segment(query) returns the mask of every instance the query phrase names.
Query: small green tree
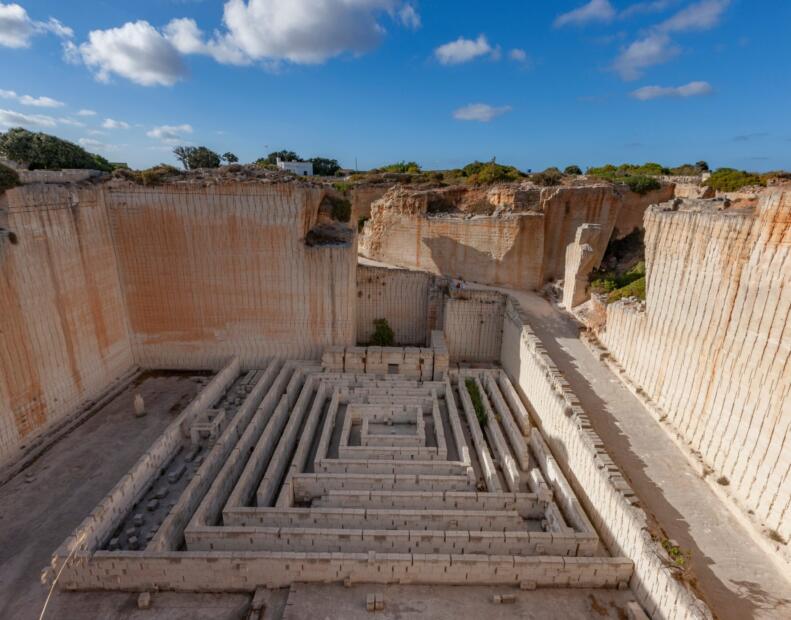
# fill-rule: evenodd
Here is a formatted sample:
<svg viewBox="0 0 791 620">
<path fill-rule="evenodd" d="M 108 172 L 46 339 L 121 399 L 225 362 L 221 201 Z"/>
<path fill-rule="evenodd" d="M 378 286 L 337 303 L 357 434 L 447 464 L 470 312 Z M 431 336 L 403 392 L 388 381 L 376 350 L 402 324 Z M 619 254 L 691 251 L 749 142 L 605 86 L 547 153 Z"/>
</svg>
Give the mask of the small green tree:
<svg viewBox="0 0 791 620">
<path fill-rule="evenodd" d="M 381 346 L 385 347 L 394 346 L 395 338 L 394 332 L 389 325 L 387 320 L 383 318 L 384 319 L 377 319 L 373 320 L 375 328 L 374 333 L 371 339 L 371 344 L 375 346 Z"/>
<path fill-rule="evenodd" d="M 565 168 L 564 173 L 564 174 L 569 175 L 582 175 L 582 171 L 580 167 L 576 165 L 570 165 Z"/>
<path fill-rule="evenodd" d="M 204 146 L 195 147 L 191 146 L 179 146 L 174 148 L 173 152 L 176 157 L 182 164 L 186 170 L 193 170 L 201 168 L 219 168 L 221 161 L 220 156 L 216 153 Z"/>
<path fill-rule="evenodd" d="M 234 153 L 231 152 L 227 152 L 222 155 L 222 160 L 226 162 L 228 164 L 236 163 L 240 160 L 239 159 Z"/>
<path fill-rule="evenodd" d="M 270 153 L 264 158 L 257 160 L 256 163 L 260 165 L 267 164 L 272 165 L 276 165 L 278 159 L 285 162 L 296 161 L 301 161 L 301 159 L 297 153 L 289 150 L 282 150 Z"/>
<path fill-rule="evenodd" d="M 319 157 L 316 157 L 309 160 L 313 165 L 313 169 L 314 175 L 321 176 L 334 176 L 341 168 L 337 160 Z"/>
</svg>

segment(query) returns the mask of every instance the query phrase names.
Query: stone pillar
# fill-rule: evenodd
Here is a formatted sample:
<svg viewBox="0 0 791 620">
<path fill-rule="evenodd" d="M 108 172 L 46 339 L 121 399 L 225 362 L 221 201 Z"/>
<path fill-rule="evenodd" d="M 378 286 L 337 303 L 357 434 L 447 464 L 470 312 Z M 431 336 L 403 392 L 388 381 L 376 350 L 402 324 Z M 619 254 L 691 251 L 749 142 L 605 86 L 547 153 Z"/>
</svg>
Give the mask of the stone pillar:
<svg viewBox="0 0 791 620">
<path fill-rule="evenodd" d="M 563 294 L 563 304 L 568 311 L 589 299 L 589 275 L 595 267 L 595 258 L 596 254 L 594 247 L 602 232 L 602 225 L 586 223 L 578 227 L 574 241 L 566 247 L 565 272 Z"/>
</svg>

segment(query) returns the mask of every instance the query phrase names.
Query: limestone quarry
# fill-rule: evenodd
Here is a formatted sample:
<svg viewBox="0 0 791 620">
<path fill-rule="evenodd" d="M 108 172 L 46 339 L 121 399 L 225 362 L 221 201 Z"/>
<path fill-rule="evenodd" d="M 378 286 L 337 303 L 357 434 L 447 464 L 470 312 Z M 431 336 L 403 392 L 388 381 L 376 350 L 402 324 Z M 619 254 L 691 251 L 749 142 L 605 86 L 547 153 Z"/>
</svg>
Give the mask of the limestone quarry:
<svg viewBox="0 0 791 620">
<path fill-rule="evenodd" d="M 37 618 L 50 592 L 48 618 L 404 618 L 423 617 L 699 619 L 791 617 L 791 477 L 791 186 L 780 185 L 739 196 L 715 195 L 696 178 L 668 178 L 648 193 L 582 176 L 545 188 L 526 180 L 489 186 L 389 181 L 343 185 L 235 165 L 142 183 L 130 173 L 22 172 L 21 185 L 0 194 L 0 542 L 0 618 Z M 646 297 L 613 300 L 595 290 L 594 280 L 618 240 L 639 239 Z M 392 342 L 378 342 L 381 318 L 392 332 Z"/>
</svg>

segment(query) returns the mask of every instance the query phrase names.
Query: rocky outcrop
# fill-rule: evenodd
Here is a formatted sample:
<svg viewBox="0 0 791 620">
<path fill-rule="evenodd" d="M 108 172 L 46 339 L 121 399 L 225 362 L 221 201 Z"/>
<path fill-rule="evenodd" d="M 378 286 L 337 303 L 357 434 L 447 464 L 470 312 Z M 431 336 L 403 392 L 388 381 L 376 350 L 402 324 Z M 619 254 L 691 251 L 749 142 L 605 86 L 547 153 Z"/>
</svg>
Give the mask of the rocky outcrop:
<svg viewBox="0 0 791 620">
<path fill-rule="evenodd" d="M 563 304 L 565 308 L 571 309 L 587 300 L 589 296 L 589 276 L 594 268 L 595 254 L 593 247 L 597 242 L 602 230 L 600 225 L 594 224 L 584 224 L 578 228 L 575 241 L 567 246 L 563 295 Z"/>
<path fill-rule="evenodd" d="M 639 391 L 647 396 L 694 453 L 699 455 L 712 478 L 743 510 L 764 525 L 775 545 L 786 550 L 791 535 L 788 438 L 791 431 L 791 402 L 789 314 L 791 307 L 791 191 L 774 190 L 763 194 L 756 209 L 736 209 L 724 201 L 685 201 L 651 208 L 646 216 L 647 299 L 644 305 L 624 301 L 607 306 L 606 326 L 599 337 Z"/>
<path fill-rule="evenodd" d="M 592 246 L 594 266 L 600 262 L 611 235 L 622 236 L 642 226 L 643 213 L 650 204 L 668 200 L 673 194 L 672 184 L 641 197 L 624 187 L 602 182 L 587 182 L 553 187 L 540 187 L 527 183 L 478 187 L 456 186 L 424 190 L 394 188 L 371 206 L 371 220 L 366 224 L 360 242 L 360 251 L 364 256 L 402 266 L 423 269 L 434 273 L 520 289 L 537 289 L 546 282 L 564 278 L 566 247 L 574 241 L 577 230 L 582 224 L 597 224 L 602 231 Z"/>
</svg>

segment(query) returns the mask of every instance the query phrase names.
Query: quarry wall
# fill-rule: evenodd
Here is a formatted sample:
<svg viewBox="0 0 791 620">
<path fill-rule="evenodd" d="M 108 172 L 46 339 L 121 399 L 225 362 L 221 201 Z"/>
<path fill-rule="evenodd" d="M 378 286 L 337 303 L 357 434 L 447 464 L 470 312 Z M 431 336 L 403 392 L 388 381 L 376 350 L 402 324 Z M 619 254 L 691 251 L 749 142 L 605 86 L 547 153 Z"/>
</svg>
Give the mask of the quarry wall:
<svg viewBox="0 0 791 620">
<path fill-rule="evenodd" d="M 127 318 L 103 196 L 93 190 L 46 185 L 29 185 L 0 194 L 0 207 L 6 227 L 16 236 L 16 245 L 6 237 L 0 237 L 0 422 L 0 464 L 18 455 L 30 438 L 74 412 L 88 400 L 96 398 L 112 381 L 132 368 L 133 360 L 127 326 Z"/>
<path fill-rule="evenodd" d="M 642 226 L 643 215 L 648 205 L 670 200 L 673 196 L 674 185 L 668 184 L 643 196 L 630 191 L 626 187 L 589 181 L 586 185 L 549 187 L 507 185 L 482 188 L 453 187 L 434 190 L 393 190 L 371 205 L 371 220 L 365 224 L 360 245 L 360 253 L 372 259 L 466 280 L 524 290 L 539 289 L 545 282 L 564 278 L 566 247 L 573 242 L 579 225 L 589 223 L 601 226 L 602 232 L 593 248 L 593 262 L 599 263 L 612 236 L 619 238 Z"/>
<path fill-rule="evenodd" d="M 308 246 L 305 241 L 307 233 L 316 225 L 323 191 L 318 188 L 291 184 L 233 184 L 202 187 L 186 184 L 153 189 L 138 187 L 109 188 L 106 192 L 109 215 L 128 312 L 134 361 L 145 367 L 170 368 L 212 368 L 231 355 L 239 355 L 243 367 L 256 366 L 269 356 L 318 359 L 325 345 L 354 345 L 355 337 L 356 250 L 354 243 Z"/>
<path fill-rule="evenodd" d="M 503 321 L 506 297 L 502 293 L 491 291 L 456 289 L 450 289 L 450 295 L 445 302 L 443 328 L 451 362 L 455 363 L 466 362 L 492 362 L 499 361 L 503 334 Z"/>
<path fill-rule="evenodd" d="M 501 363 L 529 407 L 531 415 L 541 430 L 555 457 L 605 544 L 613 554 L 625 556 L 634 562 L 634 571 L 629 584 L 637 599 L 653 619 L 711 619 L 711 612 L 679 579 L 665 551 L 649 534 L 650 524 L 631 488 L 605 450 L 602 440 L 598 437 L 570 387 L 529 325 L 517 302 L 509 297 L 506 303 L 502 342 Z"/>
<path fill-rule="evenodd" d="M 785 549 L 791 533 L 790 503 L 791 380 L 789 365 L 791 358 L 791 285 L 791 191 L 764 194 L 755 212 L 652 208 L 646 215 L 647 300 L 644 306 L 623 301 L 607 306 L 606 328 L 598 335 L 633 384 L 644 392 L 694 453 L 698 453 L 725 491 L 743 508 L 786 541 Z"/>
</svg>

